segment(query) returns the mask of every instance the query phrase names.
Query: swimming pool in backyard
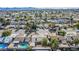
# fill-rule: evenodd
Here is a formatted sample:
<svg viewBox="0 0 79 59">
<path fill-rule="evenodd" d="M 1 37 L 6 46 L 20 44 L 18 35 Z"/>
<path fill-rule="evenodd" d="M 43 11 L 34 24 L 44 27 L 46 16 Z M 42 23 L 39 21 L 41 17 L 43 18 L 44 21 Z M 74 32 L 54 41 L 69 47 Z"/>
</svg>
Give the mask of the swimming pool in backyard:
<svg viewBox="0 0 79 59">
<path fill-rule="evenodd" d="M 30 46 L 26 43 L 22 43 L 18 45 L 18 48 L 25 49 L 29 47 Z"/>
<path fill-rule="evenodd" d="M 12 38 L 10 37 L 3 37 L 4 41 L 4 43 L 8 43 L 12 41 Z"/>
<path fill-rule="evenodd" d="M 0 44 L 0 49 L 3 49 L 8 47 L 8 44 Z"/>
</svg>

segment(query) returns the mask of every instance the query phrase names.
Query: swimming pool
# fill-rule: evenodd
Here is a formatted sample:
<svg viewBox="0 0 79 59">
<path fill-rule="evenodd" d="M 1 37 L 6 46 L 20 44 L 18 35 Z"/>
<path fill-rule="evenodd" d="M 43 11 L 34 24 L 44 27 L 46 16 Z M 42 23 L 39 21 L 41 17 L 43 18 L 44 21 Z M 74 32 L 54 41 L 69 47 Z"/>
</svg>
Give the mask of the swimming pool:
<svg viewBox="0 0 79 59">
<path fill-rule="evenodd" d="M 24 49 L 29 47 L 30 46 L 26 43 L 22 43 L 18 45 L 18 48 L 20 48 Z"/>
<path fill-rule="evenodd" d="M 3 49 L 8 47 L 8 44 L 0 44 L 0 49 Z"/>
<path fill-rule="evenodd" d="M 12 41 L 12 38 L 10 37 L 3 37 L 4 41 L 4 43 L 8 43 Z"/>
</svg>

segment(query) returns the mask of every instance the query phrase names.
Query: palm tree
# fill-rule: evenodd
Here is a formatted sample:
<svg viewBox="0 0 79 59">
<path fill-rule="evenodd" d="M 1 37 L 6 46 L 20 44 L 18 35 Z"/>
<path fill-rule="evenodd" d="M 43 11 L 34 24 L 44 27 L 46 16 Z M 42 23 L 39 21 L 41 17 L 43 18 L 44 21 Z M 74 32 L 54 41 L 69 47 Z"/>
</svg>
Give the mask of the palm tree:
<svg viewBox="0 0 79 59">
<path fill-rule="evenodd" d="M 20 27 L 19 21 L 20 19 L 19 18 L 21 17 L 17 16 L 15 20 L 17 23 L 16 28 L 17 30 L 15 31 L 18 31 Z"/>
<path fill-rule="evenodd" d="M 36 31 L 37 26 L 35 22 L 33 22 L 32 27 L 33 30 Z"/>
<path fill-rule="evenodd" d="M 70 16 L 70 25 L 74 24 L 73 23 L 73 18 L 74 17 Z"/>
</svg>

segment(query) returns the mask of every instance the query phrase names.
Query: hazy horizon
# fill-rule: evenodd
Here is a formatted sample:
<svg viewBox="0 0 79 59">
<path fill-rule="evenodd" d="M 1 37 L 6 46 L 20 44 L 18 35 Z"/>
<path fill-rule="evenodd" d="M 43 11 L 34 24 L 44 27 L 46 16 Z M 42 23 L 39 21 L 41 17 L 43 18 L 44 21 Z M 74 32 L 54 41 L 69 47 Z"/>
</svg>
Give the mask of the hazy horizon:
<svg viewBox="0 0 79 59">
<path fill-rule="evenodd" d="M 46 9 L 78 9 L 79 7 L 32 7 L 28 6 L 30 7 L 0 7 L 1 8 L 35 8 Z"/>
</svg>

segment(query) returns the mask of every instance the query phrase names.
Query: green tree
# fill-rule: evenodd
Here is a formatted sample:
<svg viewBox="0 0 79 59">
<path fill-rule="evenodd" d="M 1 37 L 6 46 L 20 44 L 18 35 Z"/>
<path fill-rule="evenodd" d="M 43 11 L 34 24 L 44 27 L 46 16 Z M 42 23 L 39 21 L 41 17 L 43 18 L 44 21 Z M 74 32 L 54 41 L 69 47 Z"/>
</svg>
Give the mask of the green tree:
<svg viewBox="0 0 79 59">
<path fill-rule="evenodd" d="M 48 44 L 48 39 L 47 38 L 43 38 L 43 40 L 41 42 L 42 46 L 47 46 Z"/>
<path fill-rule="evenodd" d="M 39 12 L 39 17 L 42 18 L 42 14 L 40 13 Z"/>
<path fill-rule="evenodd" d="M 51 27 L 55 26 L 55 23 L 48 23 L 48 26 Z"/>
<path fill-rule="evenodd" d="M 58 30 L 58 35 L 65 36 L 66 32 L 61 30 L 59 32 Z"/>
<path fill-rule="evenodd" d="M 4 18 L 0 18 L 0 22 L 3 23 L 4 23 L 5 19 L 4 21 Z"/>
<path fill-rule="evenodd" d="M 76 27 L 78 30 L 79 28 L 79 23 L 78 23 L 75 25 L 73 26 Z"/>
<path fill-rule="evenodd" d="M 38 17 L 38 13 L 35 13 L 35 17 Z"/>
<path fill-rule="evenodd" d="M 7 25 L 10 25 L 11 19 L 7 19 L 6 22 Z"/>
<path fill-rule="evenodd" d="M 51 48 L 54 48 L 58 47 L 58 40 L 56 39 L 51 38 L 51 40 L 50 44 Z"/>
<path fill-rule="evenodd" d="M 2 34 L 3 37 L 11 35 L 12 31 L 13 30 L 5 30 Z"/>
<path fill-rule="evenodd" d="M 28 51 L 32 51 L 32 47 L 30 46 L 26 49 Z"/>
<path fill-rule="evenodd" d="M 17 16 L 15 20 L 16 21 L 18 22 L 19 18 L 19 16 Z"/>
<path fill-rule="evenodd" d="M 31 23 L 27 23 L 25 26 L 25 28 L 26 32 L 31 29 L 32 26 Z"/>
<path fill-rule="evenodd" d="M 32 16 L 27 16 L 27 20 L 32 20 L 33 19 Z"/>
<path fill-rule="evenodd" d="M 36 30 L 37 27 L 35 23 L 33 21 L 32 29 Z"/>
<path fill-rule="evenodd" d="M 75 39 L 74 41 L 73 39 L 73 43 L 76 45 L 78 45 L 79 43 L 79 39 Z"/>
</svg>

